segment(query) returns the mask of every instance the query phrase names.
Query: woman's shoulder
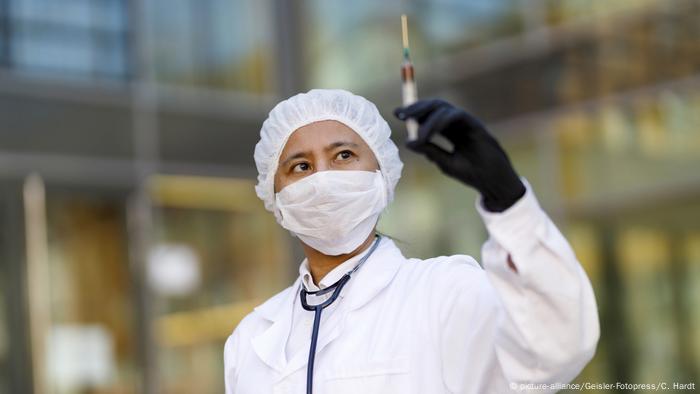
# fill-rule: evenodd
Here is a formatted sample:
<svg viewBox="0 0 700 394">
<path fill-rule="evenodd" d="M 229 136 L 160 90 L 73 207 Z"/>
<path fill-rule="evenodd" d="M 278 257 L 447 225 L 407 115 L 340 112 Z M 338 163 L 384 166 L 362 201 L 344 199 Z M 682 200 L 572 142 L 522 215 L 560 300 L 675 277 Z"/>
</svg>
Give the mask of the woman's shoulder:
<svg viewBox="0 0 700 394">
<path fill-rule="evenodd" d="M 412 258 L 407 258 L 407 262 L 406 267 L 424 273 L 444 274 L 447 273 L 456 274 L 460 272 L 469 273 L 474 273 L 484 271 L 475 258 L 469 255 L 457 254 L 458 255 L 441 256 L 426 259 Z"/>
<path fill-rule="evenodd" d="M 411 282 L 415 285 L 425 284 L 433 288 L 437 288 L 434 286 L 447 287 L 471 285 L 477 282 L 482 282 L 487 280 L 483 269 L 479 264 L 476 259 L 468 255 L 453 255 L 449 256 L 440 256 L 427 259 L 409 258 L 406 263 L 402 265 L 402 269 Z"/>
<path fill-rule="evenodd" d="M 427 316 L 440 317 L 444 311 L 454 305 L 460 305 L 466 311 L 472 310 L 477 300 L 483 310 L 498 307 L 495 291 L 485 271 L 474 258 L 468 255 L 453 255 L 451 256 L 442 256 L 426 259 L 408 259 L 402 266 L 399 277 L 402 278 L 395 283 L 399 292 L 417 304 L 426 306 Z"/>
<path fill-rule="evenodd" d="M 285 301 L 288 300 L 294 290 L 294 284 L 272 296 L 256 307 L 241 319 L 233 331 L 232 336 L 250 336 L 271 324 L 282 311 Z"/>
</svg>

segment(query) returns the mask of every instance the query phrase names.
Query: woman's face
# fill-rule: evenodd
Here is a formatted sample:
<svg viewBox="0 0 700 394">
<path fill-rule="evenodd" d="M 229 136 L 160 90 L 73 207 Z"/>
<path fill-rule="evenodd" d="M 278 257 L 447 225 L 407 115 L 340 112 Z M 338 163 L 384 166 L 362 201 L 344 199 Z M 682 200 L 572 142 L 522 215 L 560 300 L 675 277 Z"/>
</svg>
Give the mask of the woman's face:
<svg viewBox="0 0 700 394">
<path fill-rule="evenodd" d="M 291 134 L 280 156 L 279 165 L 275 175 L 274 184 L 275 194 L 286 186 L 295 182 L 318 171 L 337 170 L 355 170 L 374 171 L 380 168 L 372 151 L 359 135 L 347 126 L 340 122 L 332 120 L 325 120 L 316 122 L 303 126 Z"/>
</svg>

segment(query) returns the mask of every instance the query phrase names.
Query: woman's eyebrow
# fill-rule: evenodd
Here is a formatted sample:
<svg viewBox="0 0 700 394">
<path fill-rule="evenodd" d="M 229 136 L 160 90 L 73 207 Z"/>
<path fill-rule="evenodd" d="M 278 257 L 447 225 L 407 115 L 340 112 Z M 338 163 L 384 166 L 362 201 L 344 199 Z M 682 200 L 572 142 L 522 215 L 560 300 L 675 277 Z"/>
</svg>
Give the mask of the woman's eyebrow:
<svg viewBox="0 0 700 394">
<path fill-rule="evenodd" d="M 290 162 L 296 159 L 308 157 L 308 152 L 304 151 L 301 152 L 298 152 L 290 156 L 283 161 L 281 165 L 283 167 L 287 165 Z"/>
<path fill-rule="evenodd" d="M 328 146 L 323 150 L 328 151 L 335 149 L 339 147 L 346 146 L 357 148 L 359 147 L 359 145 L 353 142 L 347 141 L 338 141 L 328 145 Z"/>
</svg>

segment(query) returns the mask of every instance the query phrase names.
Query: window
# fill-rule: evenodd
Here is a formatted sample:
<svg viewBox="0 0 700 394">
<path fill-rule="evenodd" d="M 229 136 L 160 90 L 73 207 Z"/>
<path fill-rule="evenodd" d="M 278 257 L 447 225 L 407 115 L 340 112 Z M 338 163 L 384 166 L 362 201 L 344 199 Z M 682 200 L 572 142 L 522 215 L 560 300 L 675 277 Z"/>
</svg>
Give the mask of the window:
<svg viewBox="0 0 700 394">
<path fill-rule="evenodd" d="M 272 19 L 273 13 L 270 1 L 210 0 L 147 0 L 147 28 L 151 43 L 151 56 L 157 80 L 171 84 L 220 88 L 252 93 L 269 93 L 273 88 L 272 80 L 273 68 L 273 34 L 275 30 Z"/>
<path fill-rule="evenodd" d="M 128 34 L 126 5 L 124 0 L 0 0 L 0 51 L 3 65 L 20 71 L 53 76 L 119 79 L 126 78 L 128 73 L 127 38 Z"/>
</svg>

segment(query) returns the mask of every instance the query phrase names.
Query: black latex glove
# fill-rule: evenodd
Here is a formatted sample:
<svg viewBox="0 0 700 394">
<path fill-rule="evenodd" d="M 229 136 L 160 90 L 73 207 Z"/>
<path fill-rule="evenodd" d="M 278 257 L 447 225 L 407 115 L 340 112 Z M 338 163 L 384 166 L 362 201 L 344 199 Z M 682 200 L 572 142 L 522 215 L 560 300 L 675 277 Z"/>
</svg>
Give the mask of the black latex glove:
<svg viewBox="0 0 700 394">
<path fill-rule="evenodd" d="M 512 165 L 506 153 L 497 141 L 478 120 L 466 112 L 442 100 L 421 100 L 411 105 L 395 109 L 394 114 L 399 120 L 414 119 L 419 123 L 418 139 L 406 143 L 407 147 L 416 152 L 424 154 L 427 158 L 437 164 L 444 173 L 478 190 L 482 197 L 483 204 L 488 211 L 501 212 L 512 206 L 525 193 L 526 189 Z M 430 142 L 437 133 L 441 135 L 454 145 L 454 150 L 450 153 Z"/>
</svg>

